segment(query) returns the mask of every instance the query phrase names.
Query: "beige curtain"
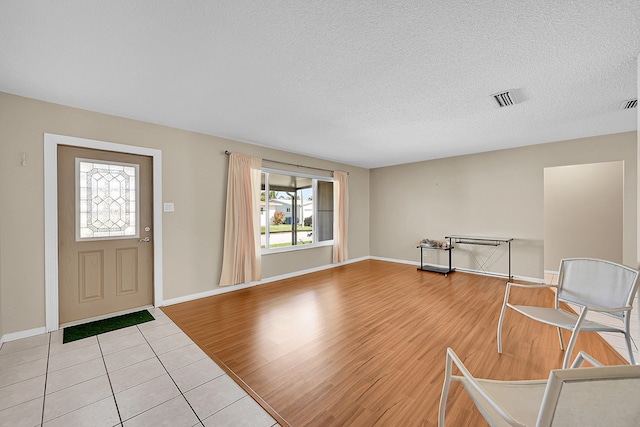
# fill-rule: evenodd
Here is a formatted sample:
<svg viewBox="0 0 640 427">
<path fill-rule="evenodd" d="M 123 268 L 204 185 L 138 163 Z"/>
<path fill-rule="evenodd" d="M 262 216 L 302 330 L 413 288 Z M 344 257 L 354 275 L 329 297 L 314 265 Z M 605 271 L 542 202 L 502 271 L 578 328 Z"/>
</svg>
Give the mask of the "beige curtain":
<svg viewBox="0 0 640 427">
<path fill-rule="evenodd" d="M 348 243 L 347 239 L 348 233 L 348 173 L 335 170 L 333 174 L 334 178 L 333 190 L 334 204 L 334 216 L 333 237 L 334 241 L 333 248 L 333 263 L 339 263 L 348 260 L 348 250 L 347 252 Z"/>
<path fill-rule="evenodd" d="M 229 159 L 223 257 L 222 272 L 219 286 L 224 286 L 261 280 L 260 214 L 261 159 L 241 154 L 231 153 Z"/>
</svg>

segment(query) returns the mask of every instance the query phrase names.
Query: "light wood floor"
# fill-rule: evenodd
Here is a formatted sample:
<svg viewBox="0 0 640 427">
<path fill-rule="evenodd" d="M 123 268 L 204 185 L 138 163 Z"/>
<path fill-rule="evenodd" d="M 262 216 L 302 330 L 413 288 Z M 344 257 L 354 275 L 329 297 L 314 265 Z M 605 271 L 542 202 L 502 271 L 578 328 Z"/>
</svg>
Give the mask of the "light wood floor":
<svg viewBox="0 0 640 427">
<path fill-rule="evenodd" d="M 458 272 L 448 275 L 418 271 L 414 266 L 369 260 L 264 285 L 163 308 L 167 315 L 213 358 L 238 377 L 246 388 L 260 397 L 283 425 L 300 426 L 429 426 L 437 425 L 437 408 L 444 375 L 445 349 L 451 346 L 475 376 L 496 379 L 547 379 L 549 370 L 561 367 L 563 357 L 555 329 L 527 319 L 510 310 L 506 316 L 503 334 L 503 355 L 498 355 L 496 345 L 496 327 L 505 287 L 502 279 Z M 448 402 L 447 426 L 475 426 L 486 424 L 460 386 L 454 383 Z M 622 364 L 626 361 L 595 333 L 581 333 L 574 353 L 584 349 L 606 365 Z M 553 305 L 553 294 L 547 290 L 528 290 L 513 289 L 510 300 L 519 303 Z"/>
</svg>

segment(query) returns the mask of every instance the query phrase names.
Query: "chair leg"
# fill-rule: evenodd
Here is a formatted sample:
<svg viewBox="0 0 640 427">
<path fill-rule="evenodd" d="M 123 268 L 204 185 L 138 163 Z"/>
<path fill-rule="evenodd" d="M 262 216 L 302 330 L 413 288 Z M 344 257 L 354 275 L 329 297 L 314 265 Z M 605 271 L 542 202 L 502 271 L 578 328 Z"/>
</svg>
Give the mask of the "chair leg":
<svg viewBox="0 0 640 427">
<path fill-rule="evenodd" d="M 510 289 L 510 285 L 508 281 L 506 285 L 505 295 L 498 324 L 497 331 L 497 339 L 498 353 L 502 355 L 502 341 L 501 337 L 504 318 L 507 306 Z"/>
<path fill-rule="evenodd" d="M 564 343 L 564 341 L 562 333 L 562 329 L 558 327 L 557 329 L 560 345 L 561 350 L 565 350 Z"/>
<path fill-rule="evenodd" d="M 565 351 L 565 355 L 563 361 L 563 369 L 568 369 L 571 355 L 574 346 L 578 336 L 578 331 L 574 330 L 573 332 L 567 348 Z"/>
<path fill-rule="evenodd" d="M 586 317 L 589 308 L 584 307 L 574 327 L 573 328 L 572 335 L 567 348 L 565 351 L 565 356 L 563 362 L 563 369 L 568 369 L 571 355 L 574 347 L 577 340 L 580 329 Z"/>
<path fill-rule="evenodd" d="M 625 338 L 629 355 L 629 361 L 631 365 L 635 365 L 635 360 L 634 360 L 632 344 L 631 339 L 630 325 L 631 313 L 631 309 L 630 311 L 625 312 L 624 316 Z"/>
<path fill-rule="evenodd" d="M 635 363 L 632 346 L 630 335 L 629 333 L 625 333 L 625 338 L 629 355 L 629 360 L 631 365 L 635 365 Z"/>
<path fill-rule="evenodd" d="M 438 427 L 445 427 L 445 420 L 446 404 L 451 382 L 452 368 L 452 362 L 451 358 L 447 352 L 445 372 L 445 378 L 441 394 L 439 406 L 438 417 Z"/>
</svg>

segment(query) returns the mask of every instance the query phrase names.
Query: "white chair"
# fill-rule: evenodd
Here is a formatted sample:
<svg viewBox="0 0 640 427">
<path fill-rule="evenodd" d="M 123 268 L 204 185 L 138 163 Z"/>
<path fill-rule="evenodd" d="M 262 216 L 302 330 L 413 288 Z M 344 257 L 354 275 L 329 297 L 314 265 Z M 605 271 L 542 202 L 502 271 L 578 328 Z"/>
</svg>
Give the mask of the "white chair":
<svg viewBox="0 0 640 427">
<path fill-rule="evenodd" d="M 572 335 L 563 362 L 563 368 L 567 368 L 572 351 L 580 331 L 601 332 L 615 332 L 624 334 L 629 354 L 630 363 L 635 364 L 631 342 L 630 323 L 632 307 L 638 287 L 638 271 L 625 266 L 608 261 L 588 258 L 563 259 L 560 268 L 558 285 L 527 285 L 507 282 L 504 300 L 498 324 L 497 335 L 498 353 L 502 353 L 502 330 L 506 307 L 510 308 L 534 320 L 557 327 L 561 350 L 565 349 L 561 329 L 572 330 Z M 556 288 L 555 307 L 551 308 L 531 306 L 515 305 L 509 303 L 509 294 L 512 287 L 518 287 L 531 289 L 547 287 Z M 585 319 L 590 312 L 602 313 L 622 321 L 622 325 L 617 327 Z M 561 308 L 562 302 L 574 304 L 580 307 L 579 315 Z"/>
<path fill-rule="evenodd" d="M 447 398 L 452 381 L 461 382 L 480 412 L 491 426 L 638 426 L 640 421 L 640 366 L 613 366 L 603 367 L 586 353 L 580 352 L 570 369 L 560 369 L 551 371 L 547 380 L 502 381 L 474 378 L 451 348 L 447 348 L 445 379 L 439 404 L 438 427 L 444 427 Z M 463 375 L 452 376 L 452 361 Z M 577 369 L 586 360 L 597 367 Z"/>
</svg>

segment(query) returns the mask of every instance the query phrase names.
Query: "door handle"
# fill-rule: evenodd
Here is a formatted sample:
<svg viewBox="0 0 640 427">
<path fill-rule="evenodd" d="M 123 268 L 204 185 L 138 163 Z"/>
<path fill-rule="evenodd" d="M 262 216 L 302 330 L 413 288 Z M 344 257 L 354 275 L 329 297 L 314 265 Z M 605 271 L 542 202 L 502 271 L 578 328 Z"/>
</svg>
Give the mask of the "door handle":
<svg viewBox="0 0 640 427">
<path fill-rule="evenodd" d="M 144 238 L 139 240 L 139 242 L 150 242 L 151 238 L 150 240 L 150 237 L 146 237 Z"/>
</svg>

